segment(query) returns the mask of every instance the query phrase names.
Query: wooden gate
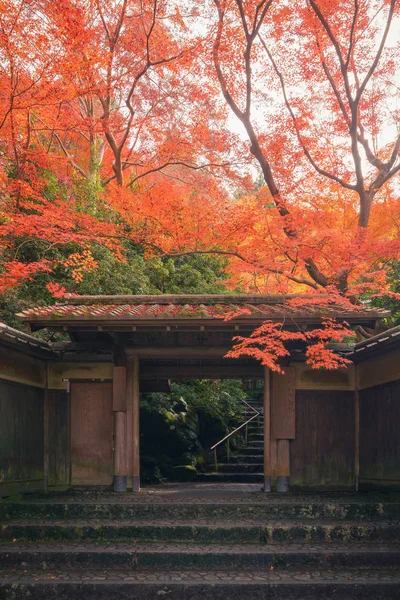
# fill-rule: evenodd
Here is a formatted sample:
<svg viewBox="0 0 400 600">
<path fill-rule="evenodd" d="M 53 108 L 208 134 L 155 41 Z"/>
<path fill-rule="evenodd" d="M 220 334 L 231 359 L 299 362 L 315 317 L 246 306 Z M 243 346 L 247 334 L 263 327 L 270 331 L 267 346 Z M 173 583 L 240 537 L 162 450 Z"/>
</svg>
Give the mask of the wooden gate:
<svg viewBox="0 0 400 600">
<path fill-rule="evenodd" d="M 113 417 L 112 394 L 112 383 L 94 382 L 71 382 L 71 485 L 111 485 L 113 477 Z"/>
</svg>

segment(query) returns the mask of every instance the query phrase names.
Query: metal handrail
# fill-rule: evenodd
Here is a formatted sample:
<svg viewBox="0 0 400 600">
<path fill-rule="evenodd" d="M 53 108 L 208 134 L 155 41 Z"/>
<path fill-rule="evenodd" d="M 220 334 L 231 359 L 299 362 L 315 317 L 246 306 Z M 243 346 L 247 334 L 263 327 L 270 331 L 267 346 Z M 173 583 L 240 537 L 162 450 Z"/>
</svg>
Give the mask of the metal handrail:
<svg viewBox="0 0 400 600">
<path fill-rule="evenodd" d="M 229 463 L 230 453 L 230 438 L 244 427 L 246 427 L 246 442 L 247 440 L 247 427 L 250 422 L 259 417 L 261 413 L 257 411 L 254 407 L 249 404 L 244 400 L 240 401 L 252 410 L 255 414 L 249 419 L 231 432 L 210 448 L 210 450 L 214 450 L 214 457 L 215 467 L 218 471 L 217 462 L 217 447 L 221 444 L 226 441 L 227 443 L 227 458 Z"/>
</svg>

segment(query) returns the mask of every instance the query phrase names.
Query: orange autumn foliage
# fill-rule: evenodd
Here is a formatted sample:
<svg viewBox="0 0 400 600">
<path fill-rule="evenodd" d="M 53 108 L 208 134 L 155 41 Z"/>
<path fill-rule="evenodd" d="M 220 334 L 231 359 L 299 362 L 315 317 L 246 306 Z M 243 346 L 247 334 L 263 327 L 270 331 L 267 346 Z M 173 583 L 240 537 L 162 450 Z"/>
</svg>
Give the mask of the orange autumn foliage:
<svg viewBox="0 0 400 600">
<path fill-rule="evenodd" d="M 62 0 L 58 2 L 0 0 L 0 249 L 1 255 L 0 294 L 43 272 L 49 273 L 48 291 L 61 298 L 66 289 L 50 278 L 61 261 L 77 283 L 97 265 L 90 250 L 93 243 L 103 245 L 123 261 L 126 242 L 143 245 L 147 257 L 208 253 L 226 256 L 230 287 L 255 292 L 308 294 L 292 301 L 294 305 L 336 306 L 358 310 L 360 296 L 391 294 L 386 269 L 400 254 L 399 149 L 398 74 L 399 47 L 395 35 L 400 22 L 399 0 L 296 0 L 289 5 L 285 0 L 143 0 Z M 234 351 L 254 356 L 272 366 L 288 341 L 280 329 L 266 323 L 249 344 L 243 339 Z M 309 345 L 308 360 L 315 366 L 327 368 L 341 366 L 326 346 L 327 339 L 343 339 L 349 332 L 327 321 L 312 337 L 301 334 Z M 40 260 L 24 259 L 25 245 L 37 242 L 42 250 Z M 251 182 L 255 164 L 265 180 L 256 189 Z M 67 258 L 49 258 L 53 247 L 66 248 Z M 245 139 L 233 131 L 232 118 L 239 123 Z M 90 202 L 83 197 L 82 188 L 93 194 Z"/>
</svg>

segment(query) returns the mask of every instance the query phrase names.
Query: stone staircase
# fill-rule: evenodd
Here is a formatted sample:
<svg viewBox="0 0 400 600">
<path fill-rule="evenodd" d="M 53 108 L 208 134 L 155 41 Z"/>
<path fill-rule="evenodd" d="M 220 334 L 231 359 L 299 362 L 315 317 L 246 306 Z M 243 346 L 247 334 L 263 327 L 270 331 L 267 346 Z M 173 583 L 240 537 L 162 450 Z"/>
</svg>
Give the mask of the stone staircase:
<svg viewBox="0 0 400 600">
<path fill-rule="evenodd" d="M 260 416 L 248 425 L 248 431 L 247 444 L 237 452 L 231 455 L 228 463 L 227 459 L 218 463 L 218 469 L 210 473 L 198 474 L 195 481 L 209 483 L 258 483 L 262 484 L 263 480 L 263 406 L 262 401 L 258 398 L 248 398 L 249 405 L 259 412 Z M 245 410 L 245 420 L 254 414 L 250 409 Z"/>
<path fill-rule="evenodd" d="M 178 484 L 145 489 L 138 494 L 116 494 L 109 492 L 75 492 L 30 496 L 18 501 L 0 503 L 0 598 L 10 600 L 30 599 L 155 600 L 165 597 L 175 600 L 296 600 L 359 600 L 369 598 L 376 600 L 400 599 L 400 497 L 383 495 L 331 494 L 325 495 L 265 494 L 258 491 L 259 485 L 237 484 L 214 485 Z"/>
</svg>

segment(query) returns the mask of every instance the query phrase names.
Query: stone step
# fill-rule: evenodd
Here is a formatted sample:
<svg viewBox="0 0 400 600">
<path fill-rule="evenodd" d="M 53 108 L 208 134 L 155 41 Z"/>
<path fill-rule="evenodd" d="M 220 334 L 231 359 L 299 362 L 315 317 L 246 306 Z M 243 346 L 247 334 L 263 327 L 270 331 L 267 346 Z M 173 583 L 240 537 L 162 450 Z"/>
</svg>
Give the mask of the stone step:
<svg viewBox="0 0 400 600">
<path fill-rule="evenodd" d="M 258 461 L 257 463 L 232 463 L 234 464 L 226 463 L 218 463 L 218 473 L 236 473 L 240 472 L 240 474 L 253 473 L 258 473 L 262 472 L 263 466 L 262 462 Z"/>
<path fill-rule="evenodd" d="M 257 446 L 252 445 L 244 448 L 240 449 L 240 453 L 243 454 L 257 455 L 263 456 L 263 445 Z"/>
<path fill-rule="evenodd" d="M 196 482 L 211 483 L 228 483 L 226 482 L 235 483 L 262 483 L 264 477 L 262 472 L 254 473 L 241 473 L 238 467 L 238 472 L 232 473 L 215 472 L 202 474 L 198 474 L 196 477 Z"/>
<path fill-rule="evenodd" d="M 125 569 L 140 568 L 175 569 L 261 569 L 305 566 L 321 568 L 392 567 L 400 567 L 400 545 L 378 543 L 313 545 L 309 544 L 226 545 L 170 544 L 145 543 L 109 544 L 88 543 L 43 543 L 24 545 L 1 545 L 0 550 L 0 563 L 2 569 L 21 569 L 45 571 L 72 569 L 76 570 L 91 569 Z"/>
<path fill-rule="evenodd" d="M 250 422 L 247 427 L 248 427 L 248 432 L 256 432 L 254 431 L 261 433 L 263 432 L 263 421 L 259 421 L 255 420 L 251 422 Z"/>
<path fill-rule="evenodd" d="M 270 521 L 274 519 L 283 520 L 300 519 L 311 524 L 313 520 L 343 521 L 348 520 L 359 521 L 400 520 L 400 504 L 396 502 L 391 503 L 354 501 L 354 496 L 349 495 L 333 496 L 323 502 L 317 495 L 311 496 L 285 495 L 272 493 L 266 494 L 261 493 L 252 494 L 248 500 L 237 502 L 236 497 L 225 499 L 209 497 L 206 502 L 193 498 L 182 497 L 180 503 L 173 496 L 170 502 L 157 501 L 157 496 L 148 503 L 145 495 L 134 496 L 130 493 L 124 494 L 109 494 L 109 501 L 87 502 L 82 501 L 72 502 L 40 502 L 0 503 L 1 522 L 6 524 L 13 520 L 22 520 L 34 522 L 38 520 L 79 520 L 92 519 L 106 521 L 143 520 L 188 519 L 206 518 L 212 520 L 223 520 L 256 518 Z"/>
<path fill-rule="evenodd" d="M 220 521 L 234 519 L 294 520 L 299 519 L 306 523 L 311 523 L 315 520 L 343 521 L 347 520 L 358 521 L 400 520 L 400 506 L 398 502 L 386 503 L 379 501 L 356 501 L 353 495 L 330 496 L 325 500 L 317 495 L 278 494 L 272 493 L 266 494 L 260 493 L 252 493 L 248 499 L 238 501 L 236 496 L 221 498 L 208 497 L 206 503 L 202 497 L 181 497 L 179 502 L 173 495 L 169 502 L 162 502 L 164 498 L 148 497 L 144 494 L 134 495 L 130 493 L 120 495 L 108 493 L 108 500 L 64 502 L 60 501 L 46 502 L 30 501 L 15 503 L 0 503 L 0 522 L 7 523 L 13 520 L 22 520 L 29 521 L 33 524 L 38 520 L 46 521 L 67 519 L 109 521 L 149 520 L 153 521 L 169 519 L 194 520 L 200 518 Z"/>
<path fill-rule="evenodd" d="M 231 455 L 230 459 L 230 463 L 235 463 L 239 464 L 244 463 L 256 463 L 262 465 L 263 465 L 263 455 L 262 453 L 254 454 L 242 454 L 242 453 L 235 456 Z"/>
<path fill-rule="evenodd" d="M 339 569 L 338 570 L 305 568 L 287 570 L 204 570 L 198 571 L 134 569 L 130 570 L 92 570 L 88 572 L 69 570 L 42 572 L 30 572 L 25 569 L 13 572 L 2 571 L 0 583 L 0 598 L 19 600 L 27 598 L 31 600 L 58 600 L 62 599 L 75 600 L 118 600 L 122 598 L 130 600 L 153 600 L 165 596 L 175 600 L 249 600 L 274 599 L 297 600 L 364 600 L 369 597 L 378 600 L 398 599 L 400 592 L 400 575 L 397 569 Z"/>
<path fill-rule="evenodd" d="M 209 544 L 218 543 L 232 543 L 236 544 L 247 543 L 296 542 L 343 542 L 347 543 L 365 541 L 397 541 L 400 534 L 400 523 L 392 522 L 343 522 L 315 521 L 310 524 L 304 524 L 300 521 L 268 522 L 268 519 L 249 519 L 216 522 L 212 519 L 197 519 L 192 521 L 180 519 L 150 522 L 136 521 L 117 521 L 109 522 L 92 520 L 88 521 L 58 521 L 18 522 L 2 525 L 0 531 L 0 541 L 20 544 L 25 541 L 84 541 L 89 540 L 105 542 L 122 540 L 173 542 L 192 542 Z"/>
</svg>

